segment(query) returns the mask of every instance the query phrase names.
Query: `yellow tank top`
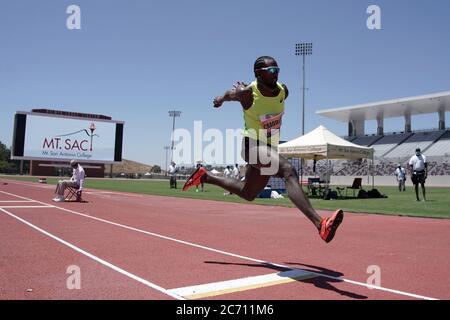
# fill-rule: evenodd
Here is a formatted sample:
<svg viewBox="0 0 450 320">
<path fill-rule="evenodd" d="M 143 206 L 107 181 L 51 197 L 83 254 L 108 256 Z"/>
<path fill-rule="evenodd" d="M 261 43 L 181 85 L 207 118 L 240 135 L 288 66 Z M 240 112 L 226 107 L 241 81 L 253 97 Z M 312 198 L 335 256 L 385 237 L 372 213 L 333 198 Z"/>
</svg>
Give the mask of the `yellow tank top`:
<svg viewBox="0 0 450 320">
<path fill-rule="evenodd" d="M 280 138 L 280 130 L 284 109 L 285 91 L 283 86 L 279 83 L 276 83 L 280 89 L 280 93 L 275 97 L 269 97 L 263 96 L 257 87 L 257 81 L 253 81 L 250 85 L 252 89 L 253 97 L 253 103 L 251 107 L 244 111 L 245 128 L 242 133 L 246 137 L 264 142 L 273 146 L 277 146 Z"/>
</svg>

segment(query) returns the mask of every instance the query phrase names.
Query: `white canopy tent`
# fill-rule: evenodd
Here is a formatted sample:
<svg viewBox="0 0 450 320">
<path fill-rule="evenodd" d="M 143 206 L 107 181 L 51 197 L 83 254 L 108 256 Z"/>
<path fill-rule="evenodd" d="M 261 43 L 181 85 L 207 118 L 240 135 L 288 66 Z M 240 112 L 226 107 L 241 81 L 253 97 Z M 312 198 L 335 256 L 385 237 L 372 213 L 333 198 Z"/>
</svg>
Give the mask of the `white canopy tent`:
<svg viewBox="0 0 450 320">
<path fill-rule="evenodd" d="M 352 143 L 344 139 L 339 137 L 322 125 L 312 131 L 302 136 L 282 144 L 278 145 L 278 151 L 280 155 L 291 158 L 301 158 L 306 160 L 339 159 L 347 159 L 351 160 L 366 159 L 371 159 L 373 165 L 373 156 L 374 152 L 373 148 L 364 147 Z M 374 183 L 372 173 L 372 184 Z"/>
</svg>

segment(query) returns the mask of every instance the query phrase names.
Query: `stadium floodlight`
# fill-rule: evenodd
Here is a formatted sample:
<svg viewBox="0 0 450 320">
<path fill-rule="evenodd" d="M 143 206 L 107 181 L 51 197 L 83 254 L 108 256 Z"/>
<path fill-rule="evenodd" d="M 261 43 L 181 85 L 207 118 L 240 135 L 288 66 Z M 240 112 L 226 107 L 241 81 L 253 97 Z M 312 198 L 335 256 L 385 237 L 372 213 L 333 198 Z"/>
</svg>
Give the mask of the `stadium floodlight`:
<svg viewBox="0 0 450 320">
<path fill-rule="evenodd" d="M 313 44 L 311 43 L 298 43 L 300 44 L 296 44 L 296 51 L 295 53 L 297 56 L 302 55 L 312 55 L 312 50 Z"/>
<path fill-rule="evenodd" d="M 312 50 L 313 44 L 311 43 L 299 43 L 295 45 L 295 55 L 298 56 L 302 56 L 303 60 L 303 84 L 302 88 L 303 94 L 302 117 L 302 135 L 304 135 L 305 121 L 305 92 L 306 88 L 305 81 L 305 59 L 307 55 L 312 55 Z"/>
<path fill-rule="evenodd" d="M 303 60 L 303 83 L 302 88 L 303 94 L 302 115 L 302 137 L 305 133 L 305 92 L 306 88 L 305 81 L 305 66 L 306 56 L 308 55 L 312 55 L 312 51 L 313 45 L 312 43 L 297 43 L 295 46 L 295 55 L 298 56 L 302 56 Z M 301 159 L 300 166 L 300 180 L 302 183 L 303 171 L 303 159 Z"/>
<path fill-rule="evenodd" d="M 181 111 L 177 111 L 173 110 L 171 111 L 169 111 L 169 117 L 172 117 L 173 119 L 172 133 L 171 144 L 171 161 L 173 161 L 173 156 L 174 144 L 174 140 L 175 122 L 175 118 L 181 116 Z"/>
</svg>

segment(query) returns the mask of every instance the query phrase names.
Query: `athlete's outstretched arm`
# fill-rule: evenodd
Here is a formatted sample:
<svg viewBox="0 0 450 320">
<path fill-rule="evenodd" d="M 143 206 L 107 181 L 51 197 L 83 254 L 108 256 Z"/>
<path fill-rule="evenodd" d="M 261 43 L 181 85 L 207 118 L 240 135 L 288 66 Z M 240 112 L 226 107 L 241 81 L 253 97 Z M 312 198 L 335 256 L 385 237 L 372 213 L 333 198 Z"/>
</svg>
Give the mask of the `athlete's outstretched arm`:
<svg viewBox="0 0 450 320">
<path fill-rule="evenodd" d="M 214 107 L 218 108 L 222 106 L 223 102 L 230 101 L 236 101 L 241 103 L 244 108 L 248 108 L 253 102 L 252 90 L 249 86 L 242 82 L 238 82 L 233 85 L 233 88 L 227 91 L 221 96 L 216 97 L 213 101 Z"/>
</svg>

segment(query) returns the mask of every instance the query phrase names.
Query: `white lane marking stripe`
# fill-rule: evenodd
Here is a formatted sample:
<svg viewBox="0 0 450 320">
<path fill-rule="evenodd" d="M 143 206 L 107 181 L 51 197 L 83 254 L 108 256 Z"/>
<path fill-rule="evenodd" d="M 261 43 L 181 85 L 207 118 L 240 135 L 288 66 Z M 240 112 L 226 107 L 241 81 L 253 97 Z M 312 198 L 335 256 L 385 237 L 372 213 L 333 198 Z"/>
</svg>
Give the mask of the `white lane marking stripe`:
<svg viewBox="0 0 450 320">
<path fill-rule="evenodd" d="M 173 238 L 154 233 L 117 223 L 78 212 L 64 208 L 55 206 L 55 208 L 88 218 L 134 231 L 163 239 L 168 240 L 217 253 L 242 259 L 267 265 L 289 269 L 292 269 L 292 267 L 252 258 L 236 254 L 231 253 L 208 247 Z M 313 274 L 338 281 L 345 282 L 364 287 L 392 293 L 411 297 L 419 299 L 430 300 L 436 300 L 438 299 L 401 291 L 372 285 L 369 284 L 332 276 L 324 274 L 312 272 Z M 25 197 L 18 196 L 24 199 L 33 200 Z M 46 205 L 46 203 L 35 200 L 37 202 Z M 0 190 L 1 193 L 10 194 L 8 193 Z"/>
<path fill-rule="evenodd" d="M 100 196 L 119 195 L 127 197 L 136 197 L 141 198 L 145 196 L 140 194 L 127 193 L 111 191 L 98 189 L 87 189 L 82 192 L 85 194 Z M 8 183 L 17 185 L 22 186 L 39 188 L 50 189 L 54 190 L 56 186 L 57 185 L 40 185 L 35 182 L 28 181 L 12 180 L 8 180 Z"/>
<path fill-rule="evenodd" d="M 239 290 L 240 288 L 251 287 L 255 288 L 264 286 L 271 283 L 279 283 L 287 280 L 290 281 L 297 281 L 294 279 L 311 276 L 316 277 L 313 273 L 298 269 L 294 269 L 287 271 L 257 276 L 243 278 L 225 281 L 210 283 L 179 288 L 171 289 L 169 291 L 186 298 L 193 296 L 206 295 L 231 290 Z"/>
<path fill-rule="evenodd" d="M 16 180 L 9 180 L 7 179 L 2 181 L 8 181 L 7 184 L 13 184 L 22 186 L 39 188 L 44 189 L 55 189 L 56 185 L 38 184 L 36 182 L 32 182 Z"/>
<path fill-rule="evenodd" d="M 0 208 L 0 212 L 1 211 L 25 224 L 34 229 L 61 243 L 82 254 L 122 274 L 145 285 L 163 293 L 172 297 L 181 300 L 185 299 L 155 284 L 137 276 L 102 259 L 56 236 L 44 230 L 21 218 L 5 210 Z"/>
<path fill-rule="evenodd" d="M 141 198 L 145 196 L 138 194 L 123 193 L 117 192 L 103 191 L 99 189 L 89 189 L 89 191 L 84 191 L 85 194 L 95 195 L 96 196 L 109 197 L 112 195 L 117 195 L 125 197 L 136 197 Z"/>
<path fill-rule="evenodd" d="M 26 208 L 30 209 L 41 208 L 57 208 L 53 206 L 42 205 L 44 206 L 1 206 L 0 204 L 0 208 L 9 209 L 17 209 Z"/>
<path fill-rule="evenodd" d="M 30 202 L 34 202 L 35 201 L 27 200 L 1 200 L 0 203 L 19 203 L 28 202 L 26 203 Z"/>
<path fill-rule="evenodd" d="M 0 190 L 1 193 L 12 196 L 25 200 L 39 203 L 43 204 L 47 204 L 40 201 L 35 200 L 21 196 L 14 194 L 4 191 L 2 191 Z"/>
</svg>

